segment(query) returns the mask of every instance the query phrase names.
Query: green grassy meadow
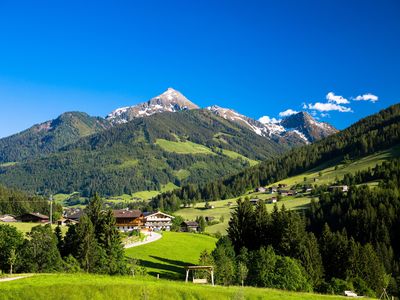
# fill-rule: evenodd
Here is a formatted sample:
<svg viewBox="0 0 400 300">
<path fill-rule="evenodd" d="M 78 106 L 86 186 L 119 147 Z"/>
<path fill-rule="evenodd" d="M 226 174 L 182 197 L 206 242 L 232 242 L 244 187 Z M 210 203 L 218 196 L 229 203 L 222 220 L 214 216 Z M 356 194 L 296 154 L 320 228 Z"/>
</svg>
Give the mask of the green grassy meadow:
<svg viewBox="0 0 400 300">
<path fill-rule="evenodd" d="M 358 160 L 347 163 L 336 161 L 331 161 L 321 165 L 318 167 L 296 176 L 290 177 L 273 184 L 274 185 L 281 183 L 289 185 L 302 184 L 329 184 L 335 181 L 336 178 L 340 180 L 345 174 L 350 173 L 354 174 L 358 171 L 365 170 L 392 158 L 400 157 L 400 145 L 365 157 Z M 320 177 L 320 172 L 322 173 Z"/>
<path fill-rule="evenodd" d="M 234 286 L 228 287 L 204 285 L 196 285 L 192 283 L 177 282 L 147 277 L 114 276 L 81 274 L 38 274 L 33 276 L 17 280 L 6 282 L 0 282 L 0 300 L 63 299 L 79 300 L 84 299 L 96 300 L 105 299 L 137 299 L 141 300 L 154 299 L 184 299 L 189 300 L 194 299 L 199 300 L 218 299 L 266 299 L 275 300 L 286 299 L 290 300 L 321 299 L 333 300 L 346 299 L 345 297 L 293 292 L 272 289 Z"/>
<path fill-rule="evenodd" d="M 10 222 L 8 223 L 1 223 L 3 224 L 10 225 L 17 228 L 20 231 L 25 234 L 26 233 L 31 231 L 31 228 L 40 225 L 44 226 L 43 224 L 37 223 L 16 222 Z M 68 229 L 67 226 L 61 226 L 61 229 L 63 233 L 64 235 Z M 54 229 L 58 226 L 53 224 L 52 227 Z"/>
<path fill-rule="evenodd" d="M 188 141 L 180 142 L 182 141 L 176 142 L 163 139 L 156 139 L 156 144 L 160 146 L 163 150 L 180 154 L 201 154 L 214 155 L 214 153 L 208 147 Z"/>
<path fill-rule="evenodd" d="M 223 155 L 227 156 L 233 159 L 237 159 L 239 158 L 245 160 L 249 162 L 250 166 L 254 166 L 258 164 L 259 162 L 255 160 L 250 159 L 236 152 L 224 149 L 222 149 L 222 151 Z"/>
<path fill-rule="evenodd" d="M 170 232 L 163 232 L 163 237 L 157 241 L 137 247 L 126 249 L 126 255 L 140 260 L 142 265 L 146 267 L 149 274 L 155 276 L 160 275 L 160 278 L 175 279 L 182 279 L 184 276 L 184 267 L 190 265 L 194 265 L 198 264 L 200 253 L 204 250 L 212 251 L 215 247 L 216 239 L 212 237 L 204 235 L 192 233 Z"/>
</svg>

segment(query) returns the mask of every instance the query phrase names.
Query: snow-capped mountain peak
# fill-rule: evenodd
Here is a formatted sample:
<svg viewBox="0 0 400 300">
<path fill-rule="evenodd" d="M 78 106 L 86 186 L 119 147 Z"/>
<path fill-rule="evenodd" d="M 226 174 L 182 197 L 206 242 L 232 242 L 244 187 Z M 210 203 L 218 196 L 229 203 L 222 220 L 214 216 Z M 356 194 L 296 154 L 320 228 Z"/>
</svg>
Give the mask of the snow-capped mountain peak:
<svg viewBox="0 0 400 300">
<path fill-rule="evenodd" d="M 260 122 L 239 113 L 231 109 L 225 108 L 220 107 L 216 105 L 214 105 L 206 108 L 217 115 L 228 120 L 233 121 L 242 125 L 248 128 L 256 133 L 261 136 L 270 137 L 275 134 L 278 134 L 284 131 L 283 127 L 277 124 L 264 124 Z"/>
<path fill-rule="evenodd" d="M 168 88 L 167 90 L 158 96 L 155 97 L 146 102 L 141 103 L 133 106 L 119 108 L 110 113 L 106 118 L 109 121 L 114 124 L 118 124 L 125 123 L 135 118 L 148 116 L 152 115 L 156 113 L 167 112 L 175 112 L 183 110 L 198 109 L 199 107 L 188 99 L 178 91 L 172 88 Z"/>
<path fill-rule="evenodd" d="M 306 112 L 300 112 L 280 120 L 274 118 L 264 117 L 257 121 L 246 116 L 240 114 L 234 110 L 213 105 L 206 108 L 217 115 L 228 120 L 241 124 L 261 136 L 274 140 L 281 140 L 283 139 L 293 144 L 307 144 L 337 132 L 336 129 L 327 123 L 319 122 Z"/>
<path fill-rule="evenodd" d="M 232 109 L 221 107 L 217 105 L 213 105 L 205 108 L 207 110 L 229 121 L 234 122 L 254 132 L 259 135 L 279 142 L 283 141 L 289 144 L 307 144 L 337 132 L 336 129 L 327 123 L 319 122 L 306 112 L 300 112 L 286 117 L 282 119 L 263 117 L 258 121 L 241 114 Z M 172 88 L 169 88 L 161 94 L 145 102 L 132 106 L 118 108 L 109 114 L 106 118 L 111 124 L 119 124 L 126 123 L 136 118 L 145 117 L 158 113 L 169 112 L 176 112 L 185 110 L 200 109 L 197 105 L 193 103 L 178 91 Z"/>
<path fill-rule="evenodd" d="M 310 143 L 320 139 L 328 136 L 337 132 L 338 130 L 329 124 L 328 123 L 316 121 L 311 115 L 306 112 L 299 112 L 299 113 L 291 115 L 283 119 L 280 124 L 286 128 L 291 128 L 292 130 L 296 130 L 302 133 Z"/>
</svg>

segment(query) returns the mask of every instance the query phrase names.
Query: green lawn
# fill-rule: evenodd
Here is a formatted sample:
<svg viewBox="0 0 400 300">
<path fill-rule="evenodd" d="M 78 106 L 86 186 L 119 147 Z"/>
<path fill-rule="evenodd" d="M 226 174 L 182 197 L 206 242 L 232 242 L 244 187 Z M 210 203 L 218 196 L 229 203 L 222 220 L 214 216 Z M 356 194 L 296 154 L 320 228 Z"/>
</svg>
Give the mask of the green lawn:
<svg viewBox="0 0 400 300">
<path fill-rule="evenodd" d="M 92 300 L 127 299 L 165 299 L 206 300 L 211 299 L 215 300 L 230 299 L 260 299 L 279 300 L 283 299 L 292 300 L 321 299 L 334 300 L 347 298 L 339 296 L 331 296 L 307 293 L 299 293 L 280 290 L 261 288 L 243 287 L 228 287 L 204 285 L 196 285 L 191 283 L 175 282 L 164 280 L 145 277 L 113 276 L 82 274 L 43 274 L 8 282 L 0 282 L 0 300 L 28 300 L 35 299 L 39 300 L 50 299 L 68 299 L 75 300 L 88 299 Z"/>
<path fill-rule="evenodd" d="M 201 252 L 206 249 L 210 251 L 214 249 L 217 240 L 212 237 L 200 234 L 173 232 L 163 232 L 163 236 L 160 240 L 144 245 L 131 248 L 126 250 L 126 255 L 129 257 L 133 257 L 139 259 L 146 268 L 150 275 L 156 276 L 160 273 L 160 278 L 177 279 L 183 278 L 184 274 L 184 267 L 188 265 L 193 265 L 198 264 L 199 257 Z"/>
<path fill-rule="evenodd" d="M 11 222 L 9 223 L 0 223 L 3 224 L 10 225 L 15 227 L 20 231 L 24 233 L 29 232 L 30 232 L 32 227 L 40 225 L 43 225 L 39 223 L 34 223 L 16 222 Z M 65 234 L 68 228 L 66 227 L 68 226 L 61 226 L 61 227 L 63 234 Z M 52 228 L 54 229 L 58 226 L 56 225 L 52 225 Z"/>
<path fill-rule="evenodd" d="M 180 142 L 176 142 L 163 139 L 156 139 L 156 144 L 160 146 L 163 150 L 180 154 L 205 154 L 214 155 L 214 153 L 208 147 L 188 141 Z"/>
<path fill-rule="evenodd" d="M 0 300 L 51 299 L 70 299 L 74 300 L 87 299 L 95 300 L 102 299 L 175 299 L 202 299 L 206 300 L 211 299 L 265 299 L 276 300 L 285 299 L 292 300 L 321 299 L 334 300 L 347 298 L 339 296 L 331 296 L 308 293 L 299 293 L 280 290 L 262 288 L 244 287 L 228 287 L 204 285 L 196 285 L 191 283 L 177 282 L 141 277 L 94 275 L 85 274 L 42 274 L 7 282 L 0 282 Z"/>
</svg>

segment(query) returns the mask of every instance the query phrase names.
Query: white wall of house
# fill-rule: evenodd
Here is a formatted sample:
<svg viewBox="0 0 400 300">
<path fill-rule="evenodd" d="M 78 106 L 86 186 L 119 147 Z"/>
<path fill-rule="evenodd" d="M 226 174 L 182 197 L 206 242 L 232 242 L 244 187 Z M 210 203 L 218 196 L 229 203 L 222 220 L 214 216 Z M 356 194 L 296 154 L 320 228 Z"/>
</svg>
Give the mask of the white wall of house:
<svg viewBox="0 0 400 300">
<path fill-rule="evenodd" d="M 172 223 L 172 217 L 163 213 L 156 213 L 146 217 L 145 226 L 146 228 L 157 231 L 160 230 L 165 230 L 169 231 L 171 229 Z"/>
</svg>

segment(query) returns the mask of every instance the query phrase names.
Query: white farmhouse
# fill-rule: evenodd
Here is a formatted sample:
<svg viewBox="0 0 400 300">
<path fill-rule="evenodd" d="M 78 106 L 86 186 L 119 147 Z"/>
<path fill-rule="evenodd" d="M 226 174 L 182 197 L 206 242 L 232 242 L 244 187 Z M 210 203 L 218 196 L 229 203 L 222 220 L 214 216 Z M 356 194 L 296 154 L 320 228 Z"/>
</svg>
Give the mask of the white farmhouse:
<svg viewBox="0 0 400 300">
<path fill-rule="evenodd" d="M 168 231 L 171 229 L 172 223 L 172 219 L 174 219 L 174 217 L 159 211 L 152 213 L 146 213 L 144 214 L 145 220 L 145 222 L 144 226 L 146 230 L 147 229 L 153 231 L 157 231 L 164 230 Z"/>
</svg>

